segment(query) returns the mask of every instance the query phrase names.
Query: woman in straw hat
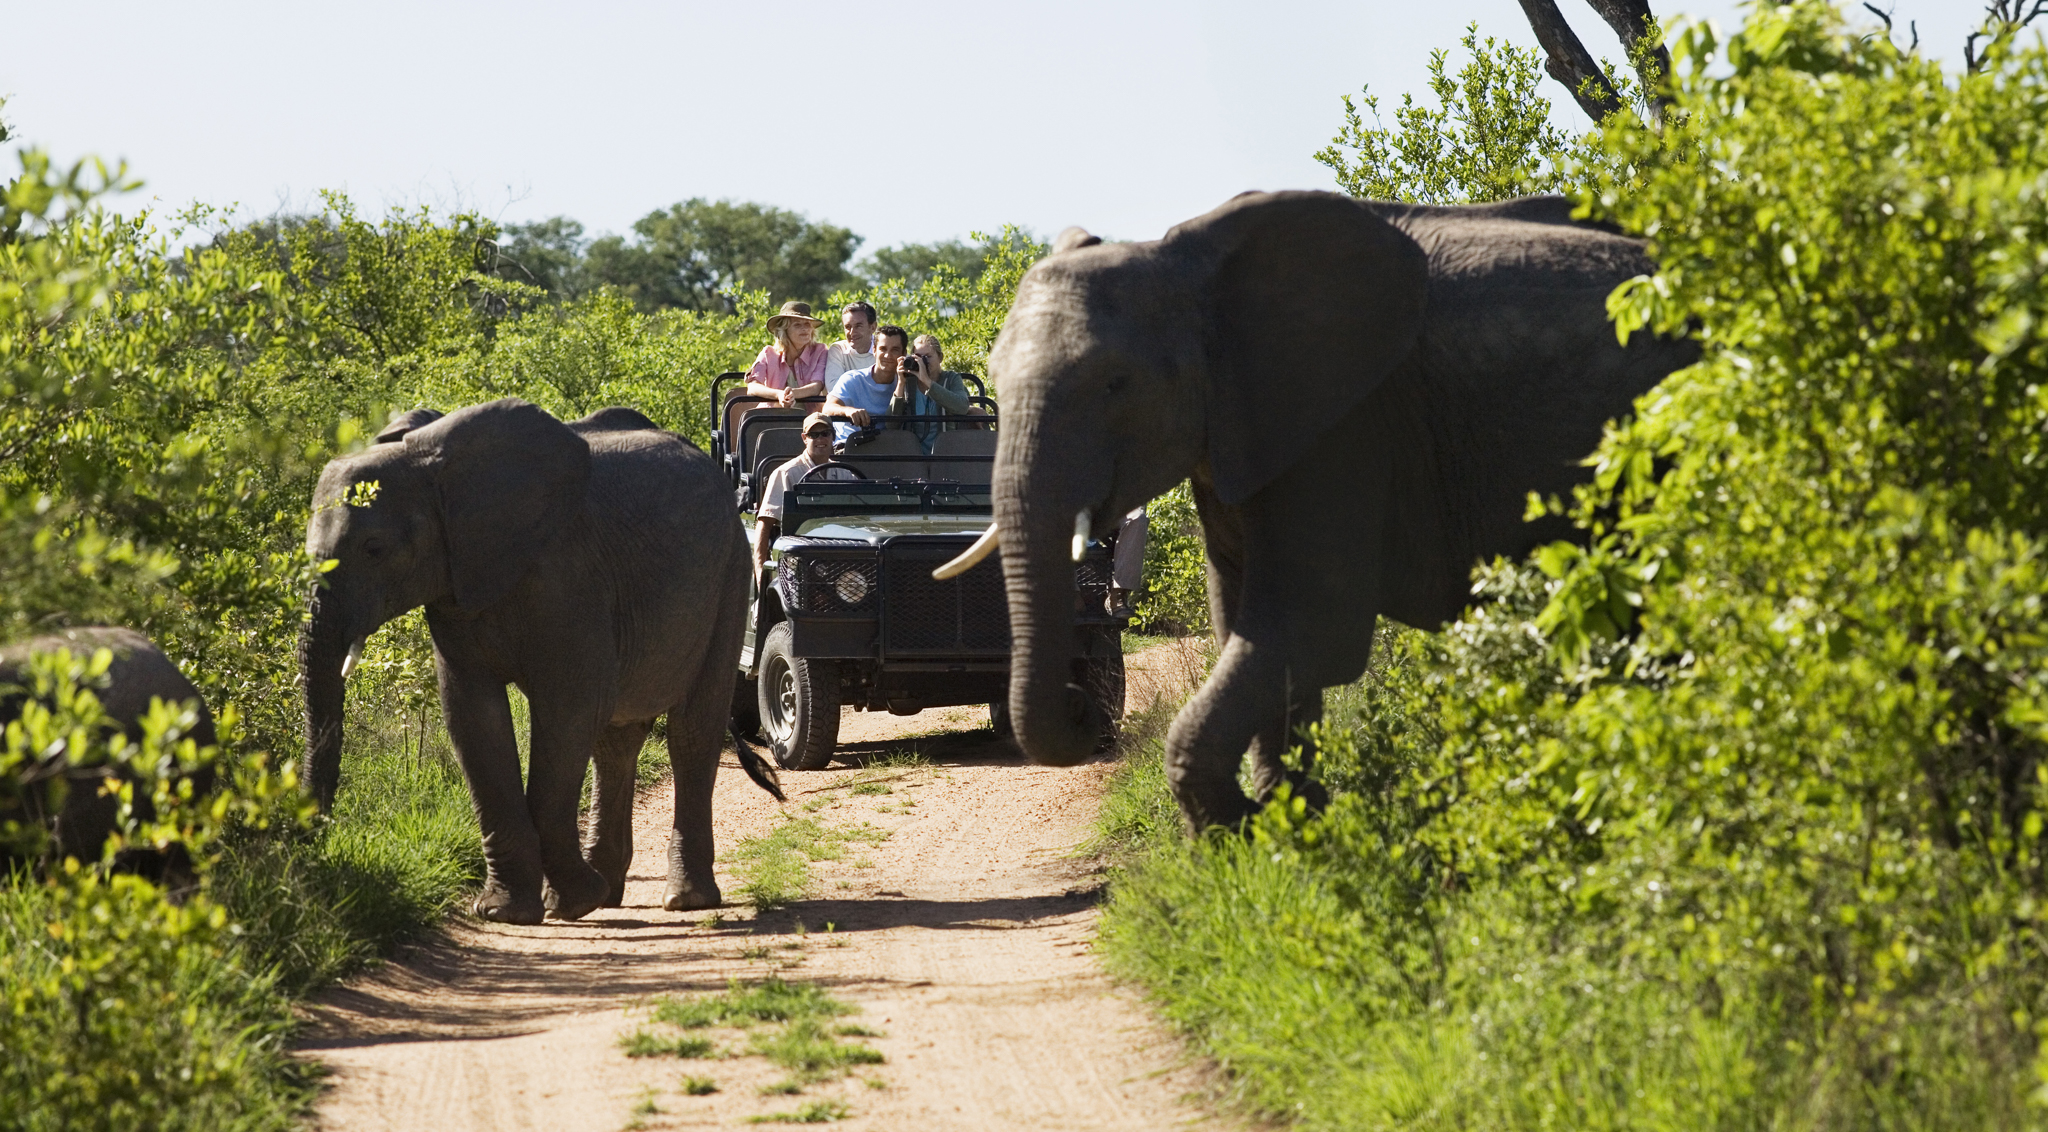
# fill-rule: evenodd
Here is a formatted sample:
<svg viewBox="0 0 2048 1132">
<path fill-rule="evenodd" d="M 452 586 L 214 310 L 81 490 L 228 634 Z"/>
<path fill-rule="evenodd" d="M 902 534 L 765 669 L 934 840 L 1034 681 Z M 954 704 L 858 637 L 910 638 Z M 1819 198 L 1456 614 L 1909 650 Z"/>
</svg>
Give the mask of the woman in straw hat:
<svg viewBox="0 0 2048 1132">
<path fill-rule="evenodd" d="M 817 341 L 817 331 L 822 321 L 812 315 L 809 304 L 796 301 L 784 302 L 777 314 L 768 317 L 766 326 L 774 341 L 763 348 L 747 374 L 747 389 L 749 393 L 772 397 L 785 407 L 794 406 L 800 399 L 820 396 L 824 391 L 823 376 L 827 358 L 827 347 Z"/>
</svg>

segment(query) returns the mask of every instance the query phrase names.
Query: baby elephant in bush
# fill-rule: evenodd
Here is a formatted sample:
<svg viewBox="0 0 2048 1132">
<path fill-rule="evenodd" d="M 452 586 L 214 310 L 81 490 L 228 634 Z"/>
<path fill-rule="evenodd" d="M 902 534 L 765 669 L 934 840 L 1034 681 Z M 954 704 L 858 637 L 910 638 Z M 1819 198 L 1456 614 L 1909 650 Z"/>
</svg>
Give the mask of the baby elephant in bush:
<svg viewBox="0 0 2048 1132">
<path fill-rule="evenodd" d="M 91 686 L 105 713 L 108 737 L 118 734 L 132 744 L 142 740 L 142 722 L 156 701 L 195 708 L 197 720 L 187 733 L 202 749 L 216 745 L 215 724 L 197 689 L 162 651 L 140 632 L 121 627 L 86 627 L 66 630 L 0 647 L 0 729 L 18 720 L 34 691 L 30 657 L 65 650 L 85 661 L 104 648 L 113 654 L 103 682 Z M 0 829 L 11 823 L 49 831 L 44 857 L 59 861 L 67 857 L 96 862 L 120 821 L 119 800 L 105 791 L 104 785 L 124 772 L 102 744 L 81 760 L 64 751 L 37 753 L 0 774 Z M 116 854 L 115 867 L 143 875 L 174 890 L 189 888 L 193 880 L 189 855 L 180 846 L 165 850 L 125 849 Z M 144 790 L 135 791 L 136 818 L 144 822 L 155 820 L 153 806 Z M 213 787 L 210 767 L 192 772 L 195 788 L 203 792 Z M 7 856 L 19 853 L 27 846 L 6 845 Z"/>
</svg>

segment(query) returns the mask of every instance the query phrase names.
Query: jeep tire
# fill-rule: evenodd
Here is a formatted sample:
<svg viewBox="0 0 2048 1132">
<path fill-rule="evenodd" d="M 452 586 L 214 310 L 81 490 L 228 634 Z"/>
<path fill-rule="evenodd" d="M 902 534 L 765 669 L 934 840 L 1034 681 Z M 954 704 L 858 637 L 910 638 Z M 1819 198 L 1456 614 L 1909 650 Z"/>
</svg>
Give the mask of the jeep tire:
<svg viewBox="0 0 2048 1132">
<path fill-rule="evenodd" d="M 792 655 L 792 633 L 788 621 L 776 624 L 767 635 L 759 665 L 758 702 L 761 725 L 779 766 L 791 770 L 819 770 L 832 762 L 840 723 L 839 674 L 837 662 L 809 660 Z"/>
<path fill-rule="evenodd" d="M 1098 718 L 1103 722 L 1102 734 L 1098 738 L 1097 753 L 1107 753 L 1114 749 L 1118 732 L 1118 724 L 1125 712 L 1126 690 L 1126 674 L 1123 654 L 1118 653 L 1104 657 L 1090 657 L 1077 660 L 1074 665 L 1075 681 L 1087 694 L 1101 714 Z"/>
</svg>

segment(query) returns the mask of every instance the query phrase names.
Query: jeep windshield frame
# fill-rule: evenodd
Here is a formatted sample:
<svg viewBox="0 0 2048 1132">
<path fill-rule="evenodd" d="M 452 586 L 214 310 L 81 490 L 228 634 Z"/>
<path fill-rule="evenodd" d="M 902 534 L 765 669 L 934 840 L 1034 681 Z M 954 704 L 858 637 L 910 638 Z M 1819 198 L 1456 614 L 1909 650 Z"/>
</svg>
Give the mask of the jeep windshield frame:
<svg viewBox="0 0 2048 1132">
<path fill-rule="evenodd" d="M 951 516 L 970 517 L 993 514 L 992 490 L 988 485 L 960 483 L 948 480 L 937 481 L 892 479 L 857 481 L 815 481 L 793 484 L 783 506 L 783 530 L 798 531 L 809 521 L 850 516 Z"/>
</svg>

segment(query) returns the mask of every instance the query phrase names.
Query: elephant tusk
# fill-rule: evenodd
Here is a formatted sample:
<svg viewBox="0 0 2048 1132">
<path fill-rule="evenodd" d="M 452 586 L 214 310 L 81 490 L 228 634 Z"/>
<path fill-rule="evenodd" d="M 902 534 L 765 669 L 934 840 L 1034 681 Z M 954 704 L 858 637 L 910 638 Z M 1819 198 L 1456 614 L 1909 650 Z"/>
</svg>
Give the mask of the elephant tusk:
<svg viewBox="0 0 2048 1132">
<path fill-rule="evenodd" d="M 1083 508 L 1076 514 L 1072 547 L 1072 558 L 1075 563 L 1081 562 L 1084 556 L 1092 527 L 1092 516 L 1090 508 Z"/>
<path fill-rule="evenodd" d="M 947 580 L 965 573 L 979 563 L 998 547 L 1000 540 L 999 527 L 992 522 L 982 535 L 961 555 L 935 569 L 932 575 L 936 580 Z"/>
<path fill-rule="evenodd" d="M 341 670 L 342 679 L 346 679 L 359 662 L 366 643 L 366 638 L 358 640 L 352 644 L 343 662 Z"/>
</svg>

